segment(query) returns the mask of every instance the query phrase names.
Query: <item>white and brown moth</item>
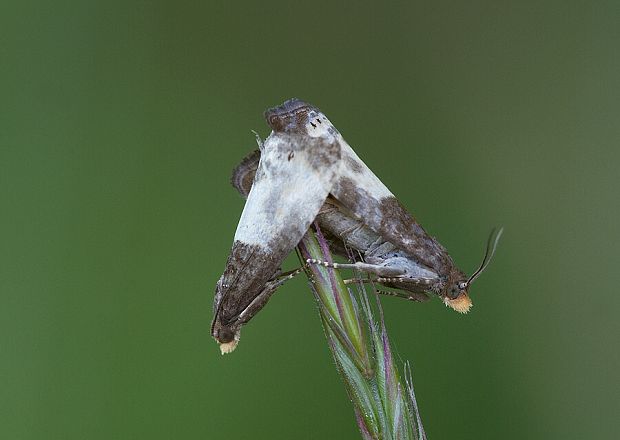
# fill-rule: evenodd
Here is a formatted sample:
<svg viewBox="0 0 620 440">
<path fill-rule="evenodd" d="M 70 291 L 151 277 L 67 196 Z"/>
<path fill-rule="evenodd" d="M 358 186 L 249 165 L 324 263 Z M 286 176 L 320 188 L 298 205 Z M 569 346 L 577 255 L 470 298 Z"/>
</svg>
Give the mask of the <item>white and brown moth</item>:
<svg viewBox="0 0 620 440">
<path fill-rule="evenodd" d="M 358 255 L 364 260 L 352 264 L 328 263 L 316 260 L 307 260 L 311 264 L 320 264 L 339 269 L 353 269 L 373 275 L 373 278 L 358 280 L 345 280 L 345 282 L 372 282 L 400 290 L 390 291 L 381 290 L 379 293 L 421 302 L 429 299 L 428 293 L 438 294 L 446 305 L 461 313 L 467 313 L 471 306 L 471 300 L 467 294 L 454 289 L 449 292 L 439 289 L 439 276 L 433 269 L 425 266 L 392 243 L 387 241 L 373 230 L 366 226 L 362 220 L 357 220 L 330 195 L 316 217 L 316 221 L 329 242 L 331 250 L 336 254 L 348 258 Z M 248 196 L 260 159 L 260 151 L 256 150 L 243 159 L 233 171 L 231 182 L 241 195 Z M 485 256 L 480 266 L 467 281 L 469 286 L 489 264 L 503 229 L 492 231 L 488 241 Z"/>
<path fill-rule="evenodd" d="M 415 300 L 426 299 L 426 292 L 436 293 L 448 305 L 460 312 L 467 312 L 472 304 L 467 289 L 488 263 L 501 233 L 488 243 L 487 255 L 480 268 L 470 278 L 457 268 L 446 250 L 418 224 L 385 186 L 359 158 L 323 113 L 315 107 L 300 100 L 293 99 L 264 113 L 272 132 L 260 145 L 260 160 L 258 154 L 249 157 L 234 171 L 233 184 L 248 197 L 235 234 L 232 250 L 224 272 L 217 284 L 214 305 L 214 317 L 211 330 L 223 353 L 233 351 L 239 339 L 240 328 L 264 306 L 277 287 L 292 274 L 280 274 L 280 264 L 293 249 L 316 218 L 334 240 L 360 252 L 365 261 L 352 264 L 333 264 L 337 268 L 353 268 L 375 275 L 378 283 L 406 291 L 391 294 Z"/>
</svg>

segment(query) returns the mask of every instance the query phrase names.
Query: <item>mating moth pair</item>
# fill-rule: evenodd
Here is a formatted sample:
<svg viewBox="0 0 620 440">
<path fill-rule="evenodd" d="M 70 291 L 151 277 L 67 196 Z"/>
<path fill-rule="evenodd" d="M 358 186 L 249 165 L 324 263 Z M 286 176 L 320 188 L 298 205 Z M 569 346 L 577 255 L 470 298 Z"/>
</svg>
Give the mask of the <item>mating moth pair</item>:
<svg viewBox="0 0 620 440">
<path fill-rule="evenodd" d="M 211 332 L 224 354 L 235 349 L 239 339 L 240 330 L 267 302 L 276 289 L 296 272 L 282 273 L 280 267 L 284 259 L 297 245 L 315 219 L 333 242 L 333 251 L 340 254 L 346 247 L 363 255 L 363 261 L 346 264 L 332 264 L 336 268 L 353 268 L 374 276 L 373 281 L 394 289 L 389 294 L 419 301 L 428 299 L 428 292 L 439 296 L 445 304 L 460 312 L 467 312 L 471 306 L 468 290 L 470 285 L 489 263 L 502 231 L 492 234 L 489 240 L 485 257 L 479 269 L 469 278 L 456 266 L 444 247 L 433 237 L 429 236 L 374 173 L 365 165 L 322 112 L 314 106 L 297 99 L 293 99 L 264 113 L 272 132 L 264 142 L 259 140 L 260 149 L 246 158 L 234 171 L 232 182 L 239 192 L 247 198 L 235 235 L 232 249 L 223 274 L 217 283 L 214 301 L 214 315 Z M 308 264 L 326 264 L 312 260 Z"/>
</svg>

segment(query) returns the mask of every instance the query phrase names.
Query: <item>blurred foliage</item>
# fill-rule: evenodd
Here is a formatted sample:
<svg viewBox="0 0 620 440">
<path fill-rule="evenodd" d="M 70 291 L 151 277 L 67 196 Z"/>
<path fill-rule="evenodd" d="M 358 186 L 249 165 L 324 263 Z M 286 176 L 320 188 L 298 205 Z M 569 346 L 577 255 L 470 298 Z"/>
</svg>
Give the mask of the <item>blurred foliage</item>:
<svg viewBox="0 0 620 440">
<path fill-rule="evenodd" d="M 255 145 L 251 128 L 268 135 L 261 111 L 295 95 L 322 108 L 354 149 L 468 273 L 479 263 L 491 225 L 507 227 L 494 262 L 471 290 L 475 308 L 463 317 L 435 301 L 422 305 L 387 297 L 383 302 L 391 339 L 401 357 L 412 361 L 417 396 L 428 438 L 576 439 L 617 437 L 619 355 L 617 351 L 619 263 L 617 252 L 620 72 L 620 8 L 617 2 L 325 2 L 7 1 L 0 3 L 0 390 L 0 438 L 18 439 L 358 438 L 350 407 L 324 341 L 314 302 L 302 277 L 286 284 L 244 331 L 243 342 L 234 354 L 223 358 L 209 335 L 213 289 L 226 260 L 243 201 L 228 184 L 230 169 Z M 293 256 L 284 269 L 297 265 Z"/>
</svg>

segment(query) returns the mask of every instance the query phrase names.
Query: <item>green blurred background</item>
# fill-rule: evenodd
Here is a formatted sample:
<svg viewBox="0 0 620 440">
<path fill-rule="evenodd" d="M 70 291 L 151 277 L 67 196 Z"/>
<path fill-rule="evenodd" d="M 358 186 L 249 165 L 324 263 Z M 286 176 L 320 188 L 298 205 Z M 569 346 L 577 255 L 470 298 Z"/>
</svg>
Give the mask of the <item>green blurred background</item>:
<svg viewBox="0 0 620 440">
<path fill-rule="evenodd" d="M 286 285 L 244 331 L 238 351 L 223 358 L 209 334 L 214 284 L 222 272 L 243 203 L 227 181 L 233 165 L 255 146 L 252 128 L 267 136 L 262 110 L 295 96 L 320 106 L 372 169 L 469 273 L 479 262 L 490 227 L 500 224 L 507 228 L 493 264 L 471 291 L 475 306 L 467 317 L 449 311 L 438 301 L 419 305 L 392 298 L 383 299 L 388 327 L 400 358 L 411 360 L 421 412 L 429 438 L 550 439 L 617 438 L 619 406 L 618 242 L 620 138 L 620 3 L 610 2 L 324 2 L 3 1 L 0 7 L 0 439 L 73 439 L 358 438 L 352 411 L 325 344 L 316 309 L 303 276 Z M 284 267 L 296 267 L 292 257 Z"/>
</svg>

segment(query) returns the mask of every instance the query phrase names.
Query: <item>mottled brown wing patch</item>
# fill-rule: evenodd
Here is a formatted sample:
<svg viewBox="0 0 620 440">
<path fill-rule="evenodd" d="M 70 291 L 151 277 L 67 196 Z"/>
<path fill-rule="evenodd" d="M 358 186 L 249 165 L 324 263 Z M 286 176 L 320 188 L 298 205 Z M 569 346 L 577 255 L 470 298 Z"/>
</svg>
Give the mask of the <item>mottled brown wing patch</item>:
<svg viewBox="0 0 620 440">
<path fill-rule="evenodd" d="M 405 210 L 395 197 L 386 197 L 379 200 L 366 189 L 359 186 L 355 181 L 348 177 L 342 177 L 335 186 L 332 192 L 338 200 L 342 204 L 358 218 L 378 234 L 416 258 L 421 263 L 440 272 L 442 268 L 452 267 L 444 249 L 435 239 L 429 236 L 426 232 L 416 221 L 412 215 Z"/>
<path fill-rule="evenodd" d="M 261 156 L 260 150 L 255 150 L 242 159 L 242 160 L 233 170 L 231 178 L 231 184 L 242 196 L 247 197 L 251 189 Z"/>
</svg>

